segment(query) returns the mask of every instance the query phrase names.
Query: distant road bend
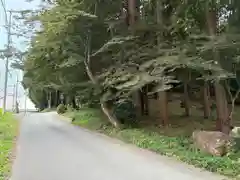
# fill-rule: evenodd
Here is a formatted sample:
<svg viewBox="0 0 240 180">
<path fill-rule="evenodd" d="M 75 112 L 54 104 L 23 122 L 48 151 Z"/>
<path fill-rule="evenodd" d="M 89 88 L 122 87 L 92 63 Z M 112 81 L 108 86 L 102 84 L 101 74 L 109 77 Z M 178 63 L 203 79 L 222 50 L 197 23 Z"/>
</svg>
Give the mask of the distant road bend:
<svg viewBox="0 0 240 180">
<path fill-rule="evenodd" d="M 72 126 L 66 122 L 60 121 L 55 113 L 27 113 L 22 120 L 20 134 L 17 151 L 17 157 L 13 166 L 13 172 L 11 180 L 222 180 L 223 177 L 207 172 L 203 171 L 165 157 L 159 156 L 153 153 L 133 147 L 113 139 Z"/>
</svg>

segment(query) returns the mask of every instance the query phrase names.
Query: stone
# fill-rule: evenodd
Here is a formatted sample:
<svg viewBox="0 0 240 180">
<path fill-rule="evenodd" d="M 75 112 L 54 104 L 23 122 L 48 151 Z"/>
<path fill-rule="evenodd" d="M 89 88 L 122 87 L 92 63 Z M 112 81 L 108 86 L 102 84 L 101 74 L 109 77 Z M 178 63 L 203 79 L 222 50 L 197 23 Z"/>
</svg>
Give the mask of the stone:
<svg viewBox="0 0 240 180">
<path fill-rule="evenodd" d="M 233 128 L 230 133 L 230 136 L 233 137 L 240 138 L 240 127 L 233 127 Z"/>
<path fill-rule="evenodd" d="M 237 151 L 240 151 L 240 127 L 233 127 L 230 133 L 230 135 L 233 139 L 234 141 L 234 145 L 233 149 Z"/>
<path fill-rule="evenodd" d="M 202 151 L 203 152 L 208 153 L 215 156 L 223 156 L 227 154 L 230 150 L 232 145 L 232 138 L 228 135 L 218 131 L 194 131 L 192 135 L 193 141 L 196 147 Z"/>
</svg>

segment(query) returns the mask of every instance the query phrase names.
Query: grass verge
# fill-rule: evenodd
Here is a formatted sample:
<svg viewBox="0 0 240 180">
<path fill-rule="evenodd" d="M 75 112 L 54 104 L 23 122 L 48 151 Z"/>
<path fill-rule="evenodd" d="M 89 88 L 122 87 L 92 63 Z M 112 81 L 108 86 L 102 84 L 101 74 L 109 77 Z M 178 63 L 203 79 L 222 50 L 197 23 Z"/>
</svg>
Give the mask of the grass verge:
<svg viewBox="0 0 240 180">
<path fill-rule="evenodd" d="M 43 113 L 56 111 L 56 108 L 47 108 L 41 111 Z"/>
<path fill-rule="evenodd" d="M 203 168 L 209 171 L 214 172 L 230 177 L 235 177 L 239 176 L 240 172 L 240 152 L 233 152 L 223 157 L 215 157 L 201 152 L 194 148 L 191 138 L 190 134 L 186 128 L 194 126 L 191 124 L 185 124 L 184 126 L 163 128 L 154 126 L 150 126 L 139 128 L 131 128 L 120 130 L 118 130 L 109 125 L 104 119 L 100 111 L 96 109 L 82 109 L 82 110 L 73 112 L 69 112 L 64 115 L 69 117 L 74 118 L 73 124 L 79 126 L 103 133 L 109 136 L 117 138 L 124 141 L 128 143 L 134 144 L 138 147 L 151 150 L 160 154 L 175 158 L 182 161 L 197 167 Z M 196 127 L 196 122 L 192 122 L 193 123 Z M 185 122 L 190 122 L 188 120 Z"/>
<path fill-rule="evenodd" d="M 11 155 L 17 133 L 18 122 L 14 119 L 13 115 L 9 113 L 7 113 L 3 115 L 0 115 L 0 180 L 6 180 L 6 178 L 10 175 L 11 167 Z"/>
</svg>

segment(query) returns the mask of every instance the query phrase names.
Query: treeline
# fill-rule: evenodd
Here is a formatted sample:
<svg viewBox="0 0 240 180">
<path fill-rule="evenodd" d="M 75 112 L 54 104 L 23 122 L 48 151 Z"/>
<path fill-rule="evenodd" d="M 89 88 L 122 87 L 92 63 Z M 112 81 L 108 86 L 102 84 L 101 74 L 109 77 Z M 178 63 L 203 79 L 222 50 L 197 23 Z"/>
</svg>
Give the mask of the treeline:
<svg viewBox="0 0 240 180">
<path fill-rule="evenodd" d="M 186 115 L 190 116 L 190 88 L 197 85 L 201 88 L 201 102 L 203 106 L 203 117 L 208 118 L 215 103 L 217 111 L 216 129 L 229 134 L 232 124 L 232 116 L 234 109 L 234 105 L 239 93 L 239 46 L 240 2 L 236 0 L 229 1 L 205 0 L 188 1 L 184 0 L 112 0 L 105 1 L 91 0 L 56 0 L 49 3 L 52 7 L 43 9 L 26 21 L 32 23 L 36 21 L 41 23 L 41 30 L 35 33 L 31 41 L 31 46 L 25 58 L 23 69 L 25 73 L 23 81 L 25 88 L 29 89 L 30 98 L 41 109 L 52 106 L 56 106 L 61 103 L 71 104 L 76 108 L 83 104 L 99 104 L 110 122 L 116 127 L 121 127 L 121 122 L 114 116 L 113 107 L 125 100 L 131 101 L 138 114 L 147 115 L 149 106 L 149 95 L 154 95 L 159 101 L 159 107 L 161 109 L 162 125 L 168 125 L 170 120 L 168 112 L 169 91 L 177 91 L 176 85 L 182 85 L 183 97 L 183 105 Z M 214 104 L 209 101 L 214 99 Z M 210 99 L 210 89 L 212 95 Z"/>
</svg>

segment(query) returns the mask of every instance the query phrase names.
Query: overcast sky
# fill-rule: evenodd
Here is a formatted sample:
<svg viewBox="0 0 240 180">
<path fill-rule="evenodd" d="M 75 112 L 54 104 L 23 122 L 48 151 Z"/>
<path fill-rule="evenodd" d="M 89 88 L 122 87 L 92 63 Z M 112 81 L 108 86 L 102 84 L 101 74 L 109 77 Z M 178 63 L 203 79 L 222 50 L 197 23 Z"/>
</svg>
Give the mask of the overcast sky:
<svg viewBox="0 0 240 180">
<path fill-rule="evenodd" d="M 7 10 L 20 10 L 33 9 L 37 7 L 37 2 L 29 3 L 26 2 L 26 0 L 5 0 Z M 17 75 L 19 76 L 19 80 L 23 79 L 22 78 L 22 72 L 16 70 L 10 69 L 9 79 L 8 84 L 8 93 L 7 104 L 7 108 L 10 109 L 12 108 L 13 99 L 14 98 L 10 95 L 13 94 L 13 84 L 15 84 L 16 83 Z M 7 41 L 7 36 L 5 28 L 1 25 L 5 25 L 5 15 L 3 10 L 1 6 L 0 7 L 0 49 L 4 49 L 6 45 Z M 2 107 L 3 99 L 2 101 L 3 93 L 4 81 L 5 65 L 5 61 L 1 59 L 0 68 L 0 107 Z M 24 108 L 25 100 L 24 90 L 23 89 L 19 83 L 19 100 L 20 108 Z M 25 46 L 21 43 L 22 41 L 21 40 L 16 38 L 12 38 L 13 43 L 20 49 L 25 49 Z M 32 102 L 27 98 L 27 108 L 32 109 L 30 108 L 34 108 L 34 106 Z"/>
</svg>

